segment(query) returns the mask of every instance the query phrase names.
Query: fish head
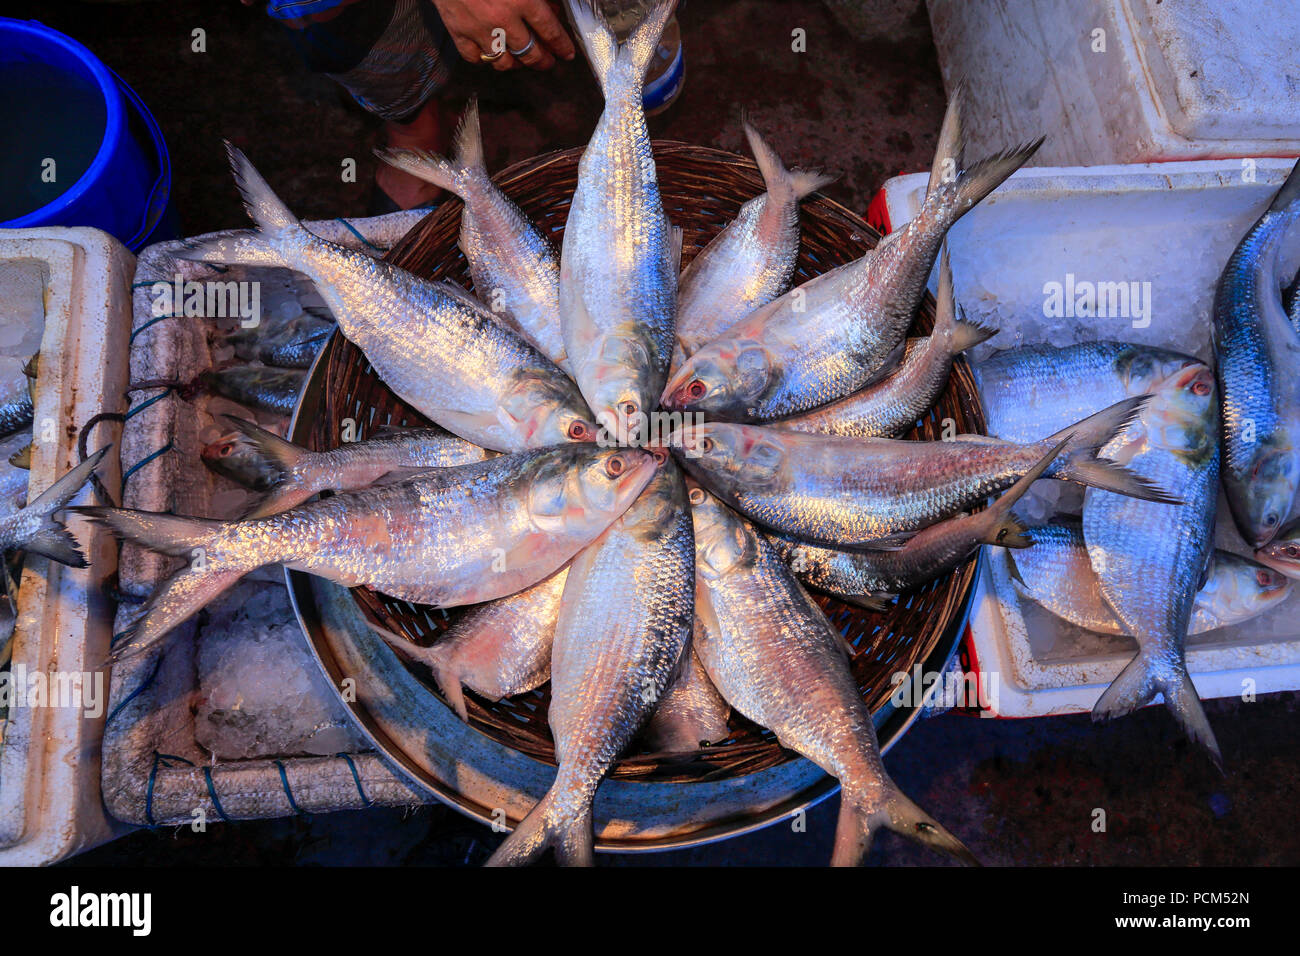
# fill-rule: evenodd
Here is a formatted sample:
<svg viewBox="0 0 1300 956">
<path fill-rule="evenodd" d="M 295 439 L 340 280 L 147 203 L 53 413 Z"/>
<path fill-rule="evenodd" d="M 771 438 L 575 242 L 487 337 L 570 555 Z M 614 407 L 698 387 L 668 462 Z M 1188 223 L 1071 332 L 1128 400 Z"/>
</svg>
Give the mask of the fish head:
<svg viewBox="0 0 1300 956">
<path fill-rule="evenodd" d="M 1248 470 L 1243 474 L 1234 474 L 1226 469 L 1223 478 L 1236 519 L 1249 543 L 1257 549 L 1262 549 L 1274 539 L 1288 515 L 1295 499 L 1297 484 L 1300 479 L 1300 459 L 1284 433 L 1276 433 L 1258 442 Z"/>
<path fill-rule="evenodd" d="M 267 490 L 275 481 L 280 473 L 244 441 L 238 432 L 229 432 L 204 445 L 200 451 L 201 460 L 210 470 L 255 490 Z"/>
<path fill-rule="evenodd" d="M 604 435 L 611 436 L 619 444 L 641 444 L 647 432 L 650 414 L 655 410 L 655 386 L 662 378 L 650 344 L 640 335 L 630 330 L 616 330 L 604 336 L 585 368 L 583 378 L 587 400 Z"/>
<path fill-rule="evenodd" d="M 1221 626 L 1227 626 L 1249 619 L 1279 604 L 1289 596 L 1292 588 L 1291 582 L 1283 572 L 1252 560 L 1224 552 L 1217 552 L 1211 573 L 1197 596 L 1197 608 Z"/>
<path fill-rule="evenodd" d="M 704 412 L 722 417 L 741 419 L 755 417 L 757 405 L 775 379 L 777 364 L 770 351 L 756 340 L 749 338 L 728 338 L 709 343 L 694 353 L 669 380 L 661 399 L 661 405 L 671 410 Z"/>
<path fill-rule="evenodd" d="M 688 492 L 695 537 L 697 577 L 705 581 L 715 581 L 735 568 L 750 566 L 757 556 L 757 543 L 753 531 L 741 517 L 698 485 L 693 485 Z"/>
<path fill-rule="evenodd" d="M 1218 409 L 1217 384 L 1213 371 L 1205 364 L 1195 360 L 1181 359 L 1168 376 L 1149 390 L 1154 398 L 1143 407 L 1140 416 L 1149 443 L 1171 450 L 1193 467 L 1207 465 L 1218 452 Z"/>
<path fill-rule="evenodd" d="M 654 455 L 637 448 L 611 448 L 593 451 L 584 450 L 575 455 L 553 456 L 542 461 L 528 490 L 528 508 L 534 522 L 539 528 L 550 533 L 594 537 L 626 511 L 654 476 L 659 467 Z"/>
<path fill-rule="evenodd" d="M 1267 567 L 1292 579 L 1300 579 L 1300 519 L 1290 523 L 1284 528 L 1269 542 L 1255 552 L 1255 558 Z"/>
<path fill-rule="evenodd" d="M 530 374 L 525 376 L 503 397 L 498 413 L 503 423 L 522 438 L 524 446 L 529 448 L 548 447 L 573 442 L 595 442 L 599 432 L 577 387 L 568 378 L 561 375 Z"/>
<path fill-rule="evenodd" d="M 789 455 L 784 432 L 759 426 L 720 422 L 681 425 L 668 437 L 668 443 L 690 471 L 703 477 L 709 487 L 725 495 L 737 494 L 743 490 L 758 491 L 778 486 L 787 474 Z"/>
<path fill-rule="evenodd" d="M 1122 350 L 1115 358 L 1115 371 L 1125 383 L 1129 394 L 1136 395 L 1159 390 L 1171 382 L 1188 368 L 1202 364 L 1185 355 L 1165 350 L 1134 345 Z"/>
</svg>

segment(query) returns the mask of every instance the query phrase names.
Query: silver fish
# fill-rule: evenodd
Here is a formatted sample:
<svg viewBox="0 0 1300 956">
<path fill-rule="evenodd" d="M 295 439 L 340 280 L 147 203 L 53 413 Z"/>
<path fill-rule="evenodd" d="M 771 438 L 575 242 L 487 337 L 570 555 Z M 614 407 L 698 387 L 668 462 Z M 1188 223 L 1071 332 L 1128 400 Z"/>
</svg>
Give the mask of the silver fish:
<svg viewBox="0 0 1300 956">
<path fill-rule="evenodd" d="M 386 430 L 364 441 L 344 443 L 327 451 L 313 452 L 292 443 L 248 421 L 231 416 L 223 416 L 278 476 L 270 484 L 267 494 L 244 518 L 264 517 L 296 506 L 322 491 L 347 491 L 361 489 L 382 480 L 398 480 L 432 468 L 442 468 L 482 461 L 491 454 L 482 448 L 439 429 L 415 428 Z"/>
<path fill-rule="evenodd" d="M 234 366 L 223 369 L 203 372 L 199 381 L 211 391 L 248 407 L 284 416 L 292 415 L 306 377 L 305 371 L 262 366 Z"/>
<path fill-rule="evenodd" d="M 730 708 L 709 679 L 693 647 L 683 655 L 680 671 L 669 686 L 650 719 L 645 732 L 646 742 L 653 750 L 672 753 L 696 751 L 704 745 L 722 740 L 731 733 L 728 723 Z M 699 635 L 707 625 L 697 615 L 694 622 L 692 642 L 704 639 Z"/>
<path fill-rule="evenodd" d="M 532 691 L 550 679 L 552 645 L 568 568 L 563 568 L 545 580 L 517 593 L 470 609 L 430 647 L 418 647 L 406 639 L 381 630 L 377 631 L 404 655 L 428 667 L 450 706 L 464 720 L 468 720 L 463 686 L 492 701 Z"/>
<path fill-rule="evenodd" d="M 1129 397 L 1155 392 L 1180 375 L 1194 376 L 1202 363 L 1190 356 L 1164 349 L 1112 341 L 1100 341 L 1059 348 L 1047 345 L 1005 350 L 972 367 L 985 410 L 988 434 L 1012 441 L 1031 441 L 1048 429 L 1059 429 L 1102 408 Z"/>
<path fill-rule="evenodd" d="M 666 378 L 675 342 L 675 312 L 681 245 L 680 230 L 672 229 L 664 212 L 642 102 L 643 77 L 677 0 L 647 0 L 645 16 L 620 45 L 599 8 L 589 0 L 568 0 L 576 30 L 605 97 L 605 108 L 581 160 L 562 247 L 559 290 L 561 322 L 566 351 L 574 376 L 598 422 L 621 443 L 638 443 Z"/>
<path fill-rule="evenodd" d="M 225 337 L 233 346 L 238 357 L 246 361 L 259 361 L 267 365 L 285 368 L 308 368 L 338 326 L 326 310 L 306 309 L 294 315 L 281 314 L 261 319 L 255 328 L 235 332 Z"/>
<path fill-rule="evenodd" d="M 799 753 L 841 781 L 841 806 L 831 865 L 857 865 L 865 856 L 877 828 L 883 826 L 970 863 L 976 862 L 967 847 L 902 794 L 883 766 L 871 716 L 850 671 L 844 640 L 795 580 L 774 547 L 746 521 L 696 487 L 691 494 L 697 553 L 697 606 L 707 625 L 696 649 L 711 680 L 736 710 L 775 733 L 781 745 Z"/>
<path fill-rule="evenodd" d="M 421 151 L 389 149 L 375 152 L 385 162 L 447 190 L 463 199 L 459 245 L 468 260 L 476 296 L 496 315 L 564 371 L 570 372 L 559 319 L 559 259 L 553 245 L 490 178 L 485 165 L 477 99 L 471 97 L 455 135 L 453 159 Z"/>
<path fill-rule="evenodd" d="M 669 379 L 661 403 L 670 410 L 704 412 L 734 421 L 761 421 L 792 416 L 847 396 L 876 380 L 915 317 L 929 275 L 948 229 L 1032 156 L 1040 141 L 979 161 L 952 177 L 941 177 L 928 194 L 917 216 L 862 258 L 801 285 L 741 320 L 713 341 L 699 348 Z"/>
<path fill-rule="evenodd" d="M 403 600 L 446 607 L 476 603 L 511 595 L 553 574 L 606 529 L 630 505 L 655 472 L 655 457 L 638 449 L 600 450 L 591 445 L 571 444 L 425 472 L 401 482 L 335 495 L 267 518 L 227 522 L 110 508 L 77 509 L 122 537 L 152 549 L 189 558 L 189 563 L 160 585 L 114 659 L 140 654 L 254 569 L 277 563 L 352 587 L 366 586 Z"/>
<path fill-rule="evenodd" d="M 200 448 L 200 458 L 204 465 L 213 471 L 251 490 L 262 492 L 268 491 L 280 478 L 280 471 L 260 453 L 235 430 L 220 435 Z"/>
<path fill-rule="evenodd" d="M 193 244 L 176 255 L 193 260 L 295 268 L 312 278 L 345 336 L 360 347 L 381 378 L 396 394 L 438 425 L 482 447 L 508 452 L 597 438 L 595 426 L 577 388 L 550 360 L 494 318 L 486 308 L 454 283 L 425 281 L 393 265 L 312 235 L 296 220 L 239 150 L 227 145 L 238 186 L 259 229 L 229 233 Z"/>
<path fill-rule="evenodd" d="M 1017 591 L 1068 622 L 1098 633 L 1124 634 L 1124 625 L 1102 598 L 1099 580 L 1090 561 L 1081 526 L 1077 521 L 1031 528 L 1025 532 L 1033 546 L 1011 557 Z M 1198 634 L 1244 622 L 1278 606 L 1291 592 L 1291 584 L 1282 574 L 1259 563 L 1222 550 L 1213 551 L 1205 582 L 1197 592 L 1187 634 Z"/>
<path fill-rule="evenodd" d="M 845 398 L 815 410 L 778 422 L 779 427 L 796 431 L 837 435 L 856 438 L 894 437 L 910 429 L 934 404 L 947 385 L 953 363 L 959 354 L 995 335 L 998 329 L 966 321 L 955 304 L 950 263 L 946 248 L 941 259 L 935 326 L 930 336 L 909 341 L 899 366 L 875 383 Z"/>
<path fill-rule="evenodd" d="M 1222 767 L 1221 754 L 1185 664 L 1185 641 L 1196 596 L 1211 554 L 1219 472 L 1218 409 L 1214 375 L 1203 365 L 1193 379 L 1180 387 L 1165 388 L 1142 411 L 1140 416 L 1103 448 L 1103 454 L 1181 497 L 1183 504 L 1154 504 L 1089 488 L 1083 506 L 1083 532 L 1091 562 L 1100 582 L 1101 593 L 1129 633 L 1138 640 L 1139 653 L 1102 695 L 1093 708 L 1094 721 L 1125 715 L 1151 702 L 1158 693 L 1190 738 L 1204 748 L 1217 766 Z"/>
<path fill-rule="evenodd" d="M 1292 522 L 1281 530 L 1272 541 L 1255 552 L 1255 559 L 1290 578 L 1300 580 L 1300 519 Z"/>
<path fill-rule="evenodd" d="M 31 425 L 33 418 L 32 383 L 24 371 L 25 360 L 6 356 L 0 356 L 0 435 L 6 436 Z"/>
<path fill-rule="evenodd" d="M 1032 469 L 1017 480 L 999 499 L 983 512 L 950 518 L 922 530 L 895 550 L 845 551 L 819 547 L 789 536 L 770 536 L 773 543 L 801 582 L 858 605 L 877 610 L 884 599 L 925 583 L 952 570 L 985 544 L 1014 548 L 1029 547 L 1030 541 L 1024 534 L 1025 528 L 1012 513 L 1012 506 L 1027 492 L 1034 481 L 1043 476 L 1067 442 L 1063 441 L 1048 451 Z"/>
<path fill-rule="evenodd" d="M 566 582 L 552 650 L 552 695 L 548 718 L 555 740 L 558 771 L 552 788 L 489 859 L 488 865 L 519 865 L 532 861 L 552 846 L 562 865 L 591 865 L 593 849 L 592 801 L 601 780 L 647 720 L 675 674 L 690 637 L 693 617 L 694 553 L 692 526 L 680 470 L 667 461 L 640 499 L 594 544 L 574 559 Z"/>
<path fill-rule="evenodd" d="M 678 283 L 677 336 L 682 360 L 753 311 L 785 292 L 795 271 L 800 240 L 799 200 L 832 182 L 835 177 L 805 170 L 788 170 L 778 156 L 746 119 L 743 129 L 768 191 L 744 204 L 735 219 L 719 232 L 682 272 Z"/>
<path fill-rule="evenodd" d="M 1217 286 L 1213 314 L 1213 334 L 1219 390 L 1222 397 L 1222 432 L 1223 482 L 1232 515 L 1243 538 L 1257 549 L 1267 544 L 1286 521 L 1293 507 L 1300 482 L 1300 341 L 1282 306 L 1277 261 L 1284 235 L 1300 213 L 1300 169 L 1299 162 L 1264 214 L 1246 234 L 1226 264 Z"/>
<path fill-rule="evenodd" d="M 855 547 L 931 525 L 1007 488 L 1035 466 L 1048 450 L 1065 441 L 1061 455 L 1045 476 L 1158 500 L 1169 500 L 1162 489 L 1098 456 L 1098 449 L 1138 412 L 1145 397 L 1129 398 L 1040 442 L 1020 444 L 976 436 L 960 436 L 960 440 L 926 442 L 885 439 L 854 439 L 798 433 L 778 428 L 716 422 L 678 428 L 669 441 L 689 471 L 705 486 L 752 519 L 778 531 L 831 547 Z"/>
<path fill-rule="evenodd" d="M 37 554 L 71 567 L 84 568 L 88 564 L 78 544 L 56 515 L 68 509 L 67 504 L 84 486 L 111 446 L 105 446 L 59 478 L 23 508 L 0 519 L 0 550 L 6 553 L 16 550 Z"/>
</svg>

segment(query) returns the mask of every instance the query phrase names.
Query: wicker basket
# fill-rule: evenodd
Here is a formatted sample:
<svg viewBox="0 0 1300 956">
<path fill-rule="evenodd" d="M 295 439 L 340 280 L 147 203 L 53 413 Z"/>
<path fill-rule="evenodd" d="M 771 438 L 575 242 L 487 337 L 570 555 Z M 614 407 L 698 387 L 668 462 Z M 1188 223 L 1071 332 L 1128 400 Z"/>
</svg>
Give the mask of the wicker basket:
<svg viewBox="0 0 1300 956">
<path fill-rule="evenodd" d="M 974 558 L 950 574 L 902 596 L 886 612 L 868 612 L 824 596 L 818 601 L 851 645 L 852 672 L 872 712 L 886 706 L 894 687 L 889 678 L 926 660 L 964 612 L 975 571 Z M 672 142 L 654 143 L 660 189 L 669 219 L 684 229 L 683 266 L 765 188 L 754 163 L 735 154 Z M 309 446 L 319 451 L 337 445 L 344 418 L 370 429 L 377 424 L 416 425 L 428 422 L 383 385 L 357 346 L 340 338 L 331 344 L 325 376 L 324 414 L 317 417 L 309 434 Z M 768 768 L 794 758 L 769 732 L 734 714 L 730 738 L 687 757 L 651 753 L 634 745 L 611 772 L 616 777 L 673 782 L 736 776 Z M 581 148 L 548 154 L 510 167 L 495 178 L 504 191 L 559 247 L 575 185 Z M 802 244 L 795 279 L 798 284 L 863 255 L 880 240 L 877 232 L 845 208 L 817 194 L 802 203 Z M 554 764 L 554 745 L 547 722 L 548 686 L 495 703 L 467 694 L 470 724 L 511 749 Z M 467 263 L 457 244 L 462 203 L 454 199 L 441 205 L 390 251 L 385 258 L 427 278 L 452 280 L 472 289 Z M 366 616 L 423 646 L 433 642 L 464 609 L 444 610 L 402 602 L 362 588 L 352 592 Z M 940 400 L 909 438 L 938 439 L 944 418 L 953 419 L 959 432 L 984 432 L 984 421 L 973 378 L 966 363 L 960 359 Z M 927 296 L 916 326 L 922 334 L 933 326 L 933 301 Z"/>
</svg>

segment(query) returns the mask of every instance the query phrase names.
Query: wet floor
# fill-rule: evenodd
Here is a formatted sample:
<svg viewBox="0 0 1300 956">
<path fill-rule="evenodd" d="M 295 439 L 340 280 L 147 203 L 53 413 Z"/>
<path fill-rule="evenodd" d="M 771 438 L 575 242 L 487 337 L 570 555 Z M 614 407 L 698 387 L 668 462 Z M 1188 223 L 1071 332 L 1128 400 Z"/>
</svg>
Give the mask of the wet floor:
<svg viewBox="0 0 1300 956">
<path fill-rule="evenodd" d="M 1300 786 L 1300 694 L 1206 704 L 1230 772 L 1223 778 L 1183 742 L 1164 708 L 1151 708 L 1107 726 L 1094 727 L 1086 716 L 1019 721 L 984 720 L 953 714 L 918 722 L 886 760 L 901 787 L 991 864 L 1300 864 L 1300 835 L 1291 823 Z M 174 169 L 173 201 L 187 235 L 246 224 L 219 145 L 223 136 L 242 146 L 291 208 L 304 219 L 365 214 L 378 129 L 329 79 L 307 73 L 280 29 L 254 7 L 188 0 L 135 4 L 10 0 L 5 14 L 40 20 L 85 42 L 136 89 L 157 117 L 168 141 Z M 687 88 L 672 110 L 651 120 L 652 135 L 743 152 L 738 116 L 743 106 L 787 162 L 834 170 L 841 178 L 825 192 L 863 214 L 873 192 L 891 175 L 927 169 L 944 103 L 937 64 L 918 4 L 920 40 L 857 43 L 813 0 L 691 0 L 681 16 L 687 60 Z M 203 835 L 181 830 L 140 831 L 79 858 L 88 864 L 475 863 L 485 858 L 500 837 L 440 806 L 407 811 L 385 809 L 213 826 Z M 583 144 L 600 109 L 599 98 L 586 66 L 579 61 L 544 75 L 462 68 L 447 96 L 457 109 L 471 90 L 480 96 L 488 161 L 493 170 L 544 151 Z M 809 812 L 804 833 L 785 825 L 705 848 L 647 856 L 606 858 L 618 863 L 821 864 L 829 858 L 837 798 Z M 872 862 L 932 863 L 936 858 L 890 834 L 876 842 Z M 342 163 L 351 157 L 359 166 L 355 184 L 342 181 Z M 794 29 L 807 31 L 806 53 L 790 49 Z M 194 30 L 202 30 L 207 52 L 193 52 Z"/>
</svg>

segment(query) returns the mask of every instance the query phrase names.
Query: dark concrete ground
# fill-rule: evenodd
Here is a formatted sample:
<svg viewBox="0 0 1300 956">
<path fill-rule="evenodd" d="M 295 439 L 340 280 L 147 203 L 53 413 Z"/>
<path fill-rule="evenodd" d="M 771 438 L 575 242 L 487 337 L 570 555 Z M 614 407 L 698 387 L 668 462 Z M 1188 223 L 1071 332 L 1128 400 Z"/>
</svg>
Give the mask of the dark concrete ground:
<svg viewBox="0 0 1300 956">
<path fill-rule="evenodd" d="M 983 720 L 952 714 L 918 722 L 886 760 L 898 784 L 992 865 L 1300 864 L 1295 796 L 1300 790 L 1299 694 L 1279 694 L 1249 704 L 1219 700 L 1206 704 L 1230 769 L 1223 778 L 1183 742 L 1163 708 L 1151 708 L 1112 724 L 1095 728 L 1086 716 L 1020 721 Z M 345 100 L 329 79 L 308 74 L 277 27 L 258 11 L 230 1 L 101 5 L 43 0 L 9 0 L 5 14 L 39 19 L 82 40 L 132 84 L 158 117 L 172 151 L 175 203 L 188 235 L 246 223 L 218 142 L 225 136 L 243 147 L 289 205 L 303 218 L 362 215 L 367 207 L 377 125 Z M 692 0 L 681 15 L 688 63 L 685 93 L 669 112 L 651 120 L 652 135 L 743 151 L 737 116 L 744 106 L 786 160 L 840 172 L 827 194 L 860 212 L 885 178 L 927 168 L 944 102 L 935 56 L 918 6 L 920 41 L 855 43 L 815 0 Z M 500 838 L 443 807 L 407 812 L 382 810 L 213 826 L 204 835 L 182 830 L 140 831 L 74 861 L 103 864 L 452 864 L 480 862 Z M 543 76 L 462 67 L 449 95 L 457 107 L 471 89 L 479 93 L 490 168 L 495 169 L 546 150 L 583 144 L 599 111 L 598 93 L 584 64 L 575 62 Z M 829 857 L 837 799 L 810 811 L 806 834 L 781 826 L 711 847 L 647 856 L 605 858 L 620 864 L 823 864 Z M 872 862 L 927 865 L 937 858 L 888 834 L 872 849 Z M 340 161 L 353 156 L 362 170 L 355 185 L 340 182 Z M 791 53 L 790 34 L 796 26 L 807 30 L 808 53 Z M 206 30 L 207 53 L 190 53 L 191 30 Z M 1101 834 L 1091 828 L 1096 808 L 1106 810 L 1108 828 Z"/>
</svg>

